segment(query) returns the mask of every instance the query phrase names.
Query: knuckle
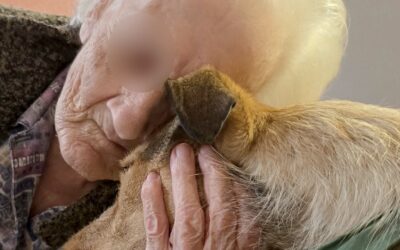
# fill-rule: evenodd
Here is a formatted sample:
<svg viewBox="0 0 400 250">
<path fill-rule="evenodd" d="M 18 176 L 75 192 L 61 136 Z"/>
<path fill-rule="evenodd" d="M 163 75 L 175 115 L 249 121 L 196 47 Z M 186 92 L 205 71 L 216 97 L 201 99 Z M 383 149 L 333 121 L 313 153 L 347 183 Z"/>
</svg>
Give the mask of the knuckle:
<svg viewBox="0 0 400 250">
<path fill-rule="evenodd" d="M 222 235 L 227 233 L 228 232 L 235 232 L 238 225 L 238 218 L 235 211 L 230 208 L 224 208 L 217 211 L 210 211 L 209 217 L 210 219 L 209 228 L 210 226 L 210 233 L 218 235 Z"/>
<path fill-rule="evenodd" d="M 200 205 L 201 204 L 194 203 L 190 203 L 192 204 L 185 204 L 177 207 L 176 212 L 176 217 L 178 217 L 184 220 L 204 220 L 204 214 L 203 210 Z"/>
<path fill-rule="evenodd" d="M 168 223 L 165 219 L 164 217 L 159 214 L 155 213 L 151 213 L 146 216 L 145 217 L 145 225 L 146 235 L 148 239 L 152 240 L 157 239 L 161 237 L 165 237 L 163 236 L 168 233 Z"/>
<path fill-rule="evenodd" d="M 178 224 L 180 225 L 176 225 L 175 234 L 174 232 L 173 239 L 174 245 L 178 244 L 183 246 L 196 245 L 202 242 L 203 242 L 205 236 L 204 231 L 205 233 L 204 226 L 201 224 L 197 224 L 193 222 L 186 222 L 184 223 L 182 222 Z M 193 249 L 186 247 L 182 247 L 182 249 Z"/>
<path fill-rule="evenodd" d="M 178 239 L 185 239 L 185 242 L 197 242 L 201 241 L 204 237 L 205 221 L 205 216 L 203 211 L 201 207 L 192 205 L 189 205 L 180 210 L 176 216 L 177 220 L 175 221 L 174 230 L 175 231 L 174 236 Z"/>
</svg>

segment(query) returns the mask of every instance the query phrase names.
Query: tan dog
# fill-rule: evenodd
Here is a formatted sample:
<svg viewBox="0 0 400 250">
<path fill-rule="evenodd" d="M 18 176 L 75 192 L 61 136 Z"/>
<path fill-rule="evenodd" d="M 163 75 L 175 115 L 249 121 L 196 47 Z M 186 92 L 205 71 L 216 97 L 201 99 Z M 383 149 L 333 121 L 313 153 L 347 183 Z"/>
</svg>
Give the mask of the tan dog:
<svg viewBox="0 0 400 250">
<path fill-rule="evenodd" d="M 342 236 L 362 228 L 378 218 L 377 227 L 382 228 L 399 216 L 400 200 L 400 112 L 396 110 L 342 101 L 328 101 L 279 109 L 274 109 L 259 103 L 226 76 L 209 69 L 203 69 L 191 75 L 167 84 L 167 91 L 176 111 L 177 117 L 167 125 L 145 145 L 138 148 L 122 161 L 121 187 L 116 203 L 99 218 L 70 239 L 65 245 L 65 249 L 144 249 L 145 239 L 142 206 L 140 199 L 140 187 L 149 171 L 159 171 L 164 185 L 168 208 L 172 215 L 170 176 L 168 161 L 171 148 L 178 142 L 188 139 L 184 132 L 197 144 L 213 144 L 220 153 L 234 164 L 227 164 L 226 172 L 237 181 L 249 186 L 249 194 L 245 203 L 249 205 L 249 217 L 262 224 L 263 234 L 259 247 L 275 249 L 308 249 L 321 246 Z"/>
</svg>

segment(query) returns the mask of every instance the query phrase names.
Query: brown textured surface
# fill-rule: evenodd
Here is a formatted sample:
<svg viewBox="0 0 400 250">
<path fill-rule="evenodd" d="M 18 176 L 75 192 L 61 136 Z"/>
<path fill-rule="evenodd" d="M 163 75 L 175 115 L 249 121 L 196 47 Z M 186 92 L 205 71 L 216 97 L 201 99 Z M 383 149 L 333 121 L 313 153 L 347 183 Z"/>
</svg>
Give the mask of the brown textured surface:
<svg viewBox="0 0 400 250">
<path fill-rule="evenodd" d="M 11 9 L 0 6 L 0 141 L 6 138 L 7 132 L 16 120 L 42 92 L 51 82 L 59 72 L 71 62 L 75 56 L 80 46 L 77 37 L 77 30 L 74 29 L 67 25 L 68 18 L 41 14 L 25 11 Z"/>
</svg>

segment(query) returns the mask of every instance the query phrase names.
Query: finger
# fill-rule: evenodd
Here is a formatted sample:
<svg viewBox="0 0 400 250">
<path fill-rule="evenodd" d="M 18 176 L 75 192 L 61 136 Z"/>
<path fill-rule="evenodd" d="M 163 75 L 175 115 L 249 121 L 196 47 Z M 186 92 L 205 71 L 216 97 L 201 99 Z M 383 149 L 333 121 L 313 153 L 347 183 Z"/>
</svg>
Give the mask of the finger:
<svg viewBox="0 0 400 250">
<path fill-rule="evenodd" d="M 141 193 L 141 197 L 143 205 L 144 219 L 146 235 L 146 250 L 169 249 L 169 225 L 166 211 L 163 198 L 163 194 L 161 185 L 161 181 L 159 175 L 155 173 L 150 173 L 144 183 L 142 187 Z"/>
<path fill-rule="evenodd" d="M 199 163 L 203 176 L 205 194 L 208 205 L 209 220 L 208 227 L 208 233 L 206 238 L 205 247 L 207 249 L 235 249 L 237 234 L 236 228 L 238 219 L 236 215 L 235 197 L 231 180 L 222 174 L 222 168 L 224 168 L 224 162 L 214 151 L 210 146 L 204 146 L 200 148 L 199 157 Z"/>
<path fill-rule="evenodd" d="M 188 144 L 179 144 L 173 151 L 171 157 L 171 172 L 172 184 L 173 198 L 175 209 L 175 221 L 171 241 L 174 248 L 183 249 L 202 249 L 204 242 L 204 213 L 202 209 L 197 188 L 194 152 Z"/>
</svg>

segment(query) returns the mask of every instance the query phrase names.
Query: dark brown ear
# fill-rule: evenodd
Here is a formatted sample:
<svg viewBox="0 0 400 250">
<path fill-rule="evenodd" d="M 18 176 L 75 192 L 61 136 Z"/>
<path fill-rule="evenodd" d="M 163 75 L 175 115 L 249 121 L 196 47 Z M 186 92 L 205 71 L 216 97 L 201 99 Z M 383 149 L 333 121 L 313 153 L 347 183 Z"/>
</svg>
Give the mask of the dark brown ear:
<svg viewBox="0 0 400 250">
<path fill-rule="evenodd" d="M 197 142 L 201 144 L 212 144 L 222 128 L 231 110 L 235 104 L 235 100 L 224 85 L 223 80 L 217 72 L 211 69 L 202 69 L 189 76 L 176 80 L 169 80 L 166 87 L 169 98 L 174 108 L 183 128 L 188 135 Z"/>
</svg>

